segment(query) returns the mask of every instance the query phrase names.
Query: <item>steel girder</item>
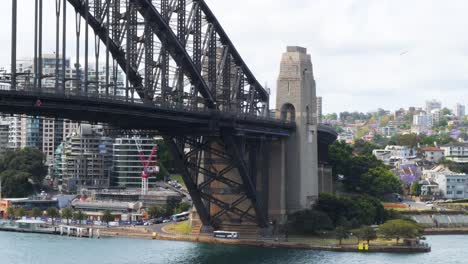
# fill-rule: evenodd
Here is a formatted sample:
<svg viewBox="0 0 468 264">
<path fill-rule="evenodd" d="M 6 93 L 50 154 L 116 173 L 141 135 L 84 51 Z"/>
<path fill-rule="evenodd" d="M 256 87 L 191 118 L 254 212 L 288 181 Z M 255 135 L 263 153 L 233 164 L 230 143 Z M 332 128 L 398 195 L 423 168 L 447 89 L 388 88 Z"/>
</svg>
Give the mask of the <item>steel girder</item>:
<svg viewBox="0 0 468 264">
<path fill-rule="evenodd" d="M 258 82 L 241 57 L 216 18 L 203 0 L 68 0 L 82 17 L 87 19 L 87 22 L 112 55 L 112 59 L 124 70 L 131 87 L 127 87 L 126 96 L 133 98 L 134 90 L 145 103 L 150 102 L 166 106 L 190 108 L 210 108 L 226 112 L 265 117 L 268 113 L 268 94 Z M 109 77 L 106 77 L 106 92 L 109 87 Z M 99 54 L 96 53 L 96 66 L 98 66 Z M 97 80 L 96 87 L 102 87 Z"/>
<path fill-rule="evenodd" d="M 109 39 L 110 34 L 114 35 L 118 34 L 115 28 L 112 33 L 106 28 L 102 21 L 100 17 L 96 17 L 95 15 L 101 15 L 101 8 L 97 8 L 95 11 L 97 14 L 92 13 L 89 5 L 91 5 L 89 1 L 75 0 L 67 0 L 83 18 L 85 18 L 87 23 L 94 31 L 101 41 L 103 41 L 112 55 L 112 56 L 116 61 L 122 69 L 126 69 L 127 61 L 127 56 L 121 46 L 119 42 L 116 42 L 114 38 Z M 136 69 L 131 68 L 126 71 L 126 75 L 128 80 L 135 88 L 139 95 L 145 103 L 150 103 L 150 98 L 145 98 L 145 93 L 143 89 L 143 79 Z M 114 8 L 120 8 L 120 4 L 116 0 L 115 3 Z M 100 4 L 100 0 L 94 3 Z"/>
<path fill-rule="evenodd" d="M 205 99 L 205 103 L 208 108 L 216 108 L 216 104 L 204 80 L 187 53 L 185 46 L 172 30 L 165 20 L 150 0 L 129 0 L 132 2 L 136 3 L 138 10 L 145 20 L 145 24 L 150 26 L 161 41 L 166 50 L 170 53 L 180 68 L 178 74 L 179 82 L 181 82 L 180 75 L 184 73 L 188 75 L 194 85 Z M 180 23 L 185 23 L 185 19 L 180 19 L 180 11 L 179 13 L 179 33 L 184 32 L 185 25 L 180 25 Z M 181 100 L 181 88 L 177 87 L 178 92 L 178 96 L 176 96 L 176 100 Z M 182 83 L 178 83 L 179 87 L 183 85 Z M 186 1 L 180 1 L 183 5 Z M 183 6 L 178 6 L 179 10 Z"/>
<path fill-rule="evenodd" d="M 232 131 L 226 131 L 221 138 L 207 137 L 165 137 L 174 158 L 181 169 L 181 173 L 197 210 L 204 225 L 217 227 L 226 220 L 236 222 L 248 222 L 256 224 L 260 227 L 268 226 L 266 211 L 258 196 L 256 185 L 257 161 L 254 157 L 259 155 L 258 148 L 250 142 L 242 138 L 237 138 L 232 135 Z"/>
</svg>

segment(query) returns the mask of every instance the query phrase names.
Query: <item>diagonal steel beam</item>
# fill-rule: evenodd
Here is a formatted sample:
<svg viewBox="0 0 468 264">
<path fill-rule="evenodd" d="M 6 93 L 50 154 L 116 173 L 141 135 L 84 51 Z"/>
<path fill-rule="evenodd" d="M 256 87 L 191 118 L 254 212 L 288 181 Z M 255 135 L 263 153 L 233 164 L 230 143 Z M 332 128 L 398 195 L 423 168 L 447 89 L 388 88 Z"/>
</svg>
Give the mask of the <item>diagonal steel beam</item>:
<svg viewBox="0 0 468 264">
<path fill-rule="evenodd" d="M 87 18 L 88 25 L 94 30 L 99 38 L 107 47 L 111 53 L 113 58 L 114 58 L 122 69 L 126 69 L 126 55 L 122 48 L 113 41 L 115 40 L 107 41 L 108 35 L 112 33 L 102 26 L 99 20 L 91 13 L 89 8 L 84 1 L 78 0 L 67 0 L 83 18 Z M 138 94 L 145 104 L 152 104 L 151 99 L 145 97 L 145 93 L 143 87 L 143 79 L 135 69 L 129 69 L 127 77 L 129 81 L 137 90 Z"/>
<path fill-rule="evenodd" d="M 184 158 L 183 150 L 180 150 L 173 138 L 165 136 L 164 139 L 167 144 L 170 151 L 174 160 L 179 168 L 184 181 L 194 204 L 200 217 L 200 219 L 204 225 L 209 226 L 213 225 L 210 215 L 206 207 L 203 202 L 202 197 L 203 196 L 198 187 L 196 183 L 191 176 L 189 169 L 189 167 Z"/>
<path fill-rule="evenodd" d="M 245 161 L 243 157 L 243 152 L 239 149 L 238 144 L 235 139 L 232 132 L 225 130 L 221 132 L 221 136 L 223 140 L 226 144 L 226 149 L 231 156 L 238 169 L 238 171 L 242 179 L 244 188 L 247 196 L 250 200 L 254 209 L 256 216 L 258 225 L 261 227 L 268 227 L 266 216 L 261 208 L 261 206 L 257 198 L 255 186 L 253 182 L 253 178 Z"/>
<path fill-rule="evenodd" d="M 216 103 L 208 86 L 205 82 L 197 68 L 188 54 L 186 50 L 165 20 L 157 10 L 152 3 L 151 0 L 129 0 L 132 2 L 136 3 L 138 10 L 145 20 L 145 23 L 152 27 L 153 31 L 161 41 L 162 45 L 166 47 L 172 57 L 190 79 L 192 83 L 204 98 L 206 106 L 211 109 L 217 109 Z"/>
</svg>

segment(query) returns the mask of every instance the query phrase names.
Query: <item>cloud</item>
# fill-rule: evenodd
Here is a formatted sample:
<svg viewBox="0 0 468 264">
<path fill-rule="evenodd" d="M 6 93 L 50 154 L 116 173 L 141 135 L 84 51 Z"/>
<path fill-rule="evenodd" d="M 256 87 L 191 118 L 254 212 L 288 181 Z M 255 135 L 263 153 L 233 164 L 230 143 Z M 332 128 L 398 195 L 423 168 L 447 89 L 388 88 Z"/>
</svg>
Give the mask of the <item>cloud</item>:
<svg viewBox="0 0 468 264">
<path fill-rule="evenodd" d="M 261 83 L 266 83 L 272 89 L 274 101 L 280 58 L 287 45 L 298 45 L 306 47 L 312 56 L 318 93 L 324 98 L 324 112 L 333 112 L 358 110 L 365 111 L 381 107 L 393 109 L 423 104 L 426 99 L 437 98 L 450 108 L 457 102 L 466 103 L 468 95 L 468 42 L 466 13 L 468 2 L 464 0 L 439 1 L 435 0 L 383 0 L 379 1 L 363 0 L 238 0 L 234 1 L 216 0 L 206 0 L 244 59 Z M 33 50 L 33 0 L 19 1 L 19 57 L 31 57 Z M 44 0 L 45 12 L 44 25 L 44 53 L 52 53 L 55 49 L 55 27 L 54 0 Z M 0 35 L 9 40 L 11 19 L 10 15 L 11 1 L 5 1 L 2 5 L 0 20 Z M 74 11 L 69 5 L 68 10 L 67 44 L 71 52 L 75 46 L 74 23 Z M 10 56 L 10 42 L 0 42 L 0 65 L 8 65 Z M 67 54 L 73 58 L 75 54 Z"/>
<path fill-rule="evenodd" d="M 468 24 L 464 10 L 468 9 L 468 2 L 455 0 L 449 2 L 422 0 L 406 1 L 402 0 L 382 1 L 349 0 L 279 1 L 256 0 L 258 1 L 238 0 L 235 5 L 219 0 L 207 0 L 244 58 L 258 78 L 267 82 L 274 90 L 280 57 L 286 45 L 301 45 L 307 47 L 312 56 L 318 93 L 324 97 L 324 112 L 351 110 L 365 111 L 382 107 L 393 110 L 401 106 L 422 105 L 425 99 L 440 98 L 446 106 L 451 107 L 458 101 L 465 103 L 468 97 L 468 37 L 464 32 Z"/>
</svg>

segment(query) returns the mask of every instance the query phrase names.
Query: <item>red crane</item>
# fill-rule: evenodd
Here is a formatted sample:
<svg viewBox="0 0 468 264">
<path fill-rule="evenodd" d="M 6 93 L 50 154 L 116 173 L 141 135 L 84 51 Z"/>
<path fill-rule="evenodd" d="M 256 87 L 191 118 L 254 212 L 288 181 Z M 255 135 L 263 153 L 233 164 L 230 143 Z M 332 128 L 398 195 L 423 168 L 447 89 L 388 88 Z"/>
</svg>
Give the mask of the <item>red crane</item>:
<svg viewBox="0 0 468 264">
<path fill-rule="evenodd" d="M 159 169 L 157 157 L 157 145 L 155 144 L 152 149 L 150 156 L 146 159 L 145 156 L 143 149 L 141 145 L 141 140 L 138 138 L 134 138 L 138 150 L 139 156 L 139 158 L 142 164 L 143 169 L 141 174 L 142 180 L 141 190 L 142 194 L 147 194 L 148 192 L 148 179 L 154 174 L 155 174 L 159 173 Z"/>
</svg>

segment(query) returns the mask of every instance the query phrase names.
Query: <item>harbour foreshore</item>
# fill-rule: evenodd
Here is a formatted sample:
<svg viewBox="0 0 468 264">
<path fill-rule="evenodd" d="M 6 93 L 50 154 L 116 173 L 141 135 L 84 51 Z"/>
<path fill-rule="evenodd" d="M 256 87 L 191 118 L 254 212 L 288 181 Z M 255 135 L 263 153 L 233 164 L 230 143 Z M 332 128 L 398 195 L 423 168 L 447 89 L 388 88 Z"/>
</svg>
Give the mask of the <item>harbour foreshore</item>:
<svg viewBox="0 0 468 264">
<path fill-rule="evenodd" d="M 101 237 L 120 237 L 135 238 L 190 242 L 216 244 L 235 245 L 252 246 L 268 248 L 280 248 L 295 249 L 316 250 L 342 252 L 372 252 L 395 253 L 424 253 L 432 251 L 430 247 L 420 246 L 408 246 L 400 245 L 396 246 L 390 245 L 386 246 L 382 245 L 374 245 L 370 244 L 367 250 L 360 250 L 357 245 L 315 245 L 311 243 L 279 240 L 278 241 L 271 239 L 266 240 L 254 239 L 220 239 L 205 235 L 180 235 L 164 233 L 158 233 L 147 230 L 139 229 L 108 228 L 106 229 L 101 229 Z"/>
</svg>

